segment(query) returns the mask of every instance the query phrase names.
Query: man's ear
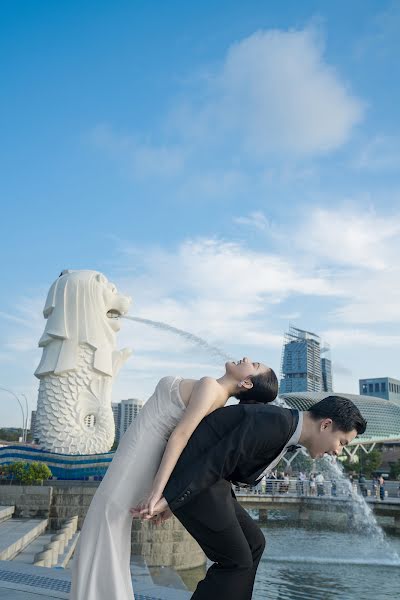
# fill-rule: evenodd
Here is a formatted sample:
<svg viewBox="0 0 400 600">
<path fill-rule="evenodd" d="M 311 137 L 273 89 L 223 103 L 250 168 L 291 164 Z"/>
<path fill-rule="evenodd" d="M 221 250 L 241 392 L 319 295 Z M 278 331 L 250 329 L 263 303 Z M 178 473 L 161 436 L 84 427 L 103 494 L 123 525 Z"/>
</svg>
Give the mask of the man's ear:
<svg viewBox="0 0 400 600">
<path fill-rule="evenodd" d="M 333 422 L 331 418 L 326 418 L 321 421 L 321 425 L 320 426 L 321 430 L 326 430 Z"/>
</svg>

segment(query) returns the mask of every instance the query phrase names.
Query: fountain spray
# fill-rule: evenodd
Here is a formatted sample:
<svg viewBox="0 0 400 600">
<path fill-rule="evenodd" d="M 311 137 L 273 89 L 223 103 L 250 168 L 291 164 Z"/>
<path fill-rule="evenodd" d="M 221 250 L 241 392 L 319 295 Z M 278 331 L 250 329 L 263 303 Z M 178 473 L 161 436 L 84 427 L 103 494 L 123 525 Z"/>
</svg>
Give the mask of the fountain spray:
<svg viewBox="0 0 400 600">
<path fill-rule="evenodd" d="M 164 331 L 173 333 L 211 353 L 213 355 L 225 361 L 231 361 L 234 359 L 218 348 L 209 344 L 207 341 L 202 338 L 184 330 L 171 326 L 162 322 L 152 320 L 143 318 L 125 315 L 121 315 L 121 317 L 132 321 L 150 326 Z"/>
</svg>

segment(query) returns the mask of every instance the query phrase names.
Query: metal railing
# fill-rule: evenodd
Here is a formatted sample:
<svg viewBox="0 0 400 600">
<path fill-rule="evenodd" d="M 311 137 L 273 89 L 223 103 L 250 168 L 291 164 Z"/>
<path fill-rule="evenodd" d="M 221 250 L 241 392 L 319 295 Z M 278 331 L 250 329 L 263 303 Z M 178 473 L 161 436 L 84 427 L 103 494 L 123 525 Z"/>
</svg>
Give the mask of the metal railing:
<svg viewBox="0 0 400 600">
<path fill-rule="evenodd" d="M 373 484 L 372 480 L 366 480 L 365 484 L 361 484 L 357 481 L 353 482 L 350 488 L 348 483 L 340 481 L 326 480 L 322 483 L 311 484 L 310 480 L 301 481 L 297 479 L 282 480 L 268 479 L 256 485 L 243 487 L 235 486 L 235 491 L 240 494 L 249 494 L 273 496 L 283 496 L 287 495 L 301 497 L 334 497 L 345 498 L 357 493 L 367 498 L 374 499 L 380 499 L 380 487 Z M 385 481 L 384 490 L 384 498 L 400 498 L 400 481 Z"/>
</svg>

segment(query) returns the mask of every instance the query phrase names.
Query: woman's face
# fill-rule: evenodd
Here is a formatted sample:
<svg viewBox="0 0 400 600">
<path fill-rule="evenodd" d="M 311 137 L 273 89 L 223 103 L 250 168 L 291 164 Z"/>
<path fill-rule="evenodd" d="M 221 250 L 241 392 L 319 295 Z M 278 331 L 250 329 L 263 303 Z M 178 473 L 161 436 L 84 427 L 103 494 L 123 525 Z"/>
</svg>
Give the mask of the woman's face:
<svg viewBox="0 0 400 600">
<path fill-rule="evenodd" d="M 247 357 L 245 357 L 240 360 L 235 362 L 227 362 L 225 365 L 227 375 L 228 374 L 235 378 L 239 382 L 244 380 L 248 377 L 264 373 L 266 373 L 272 369 L 263 364 L 258 362 L 253 362 Z"/>
</svg>

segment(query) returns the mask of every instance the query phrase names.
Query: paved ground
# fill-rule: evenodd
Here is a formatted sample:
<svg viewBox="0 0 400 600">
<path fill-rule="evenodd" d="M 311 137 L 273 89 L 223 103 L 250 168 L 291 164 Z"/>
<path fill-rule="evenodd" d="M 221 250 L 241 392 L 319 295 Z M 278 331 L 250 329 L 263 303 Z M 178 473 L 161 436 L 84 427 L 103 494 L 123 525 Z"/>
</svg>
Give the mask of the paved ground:
<svg viewBox="0 0 400 600">
<path fill-rule="evenodd" d="M 52 569 L 8 561 L 0 561 L 0 600 L 31 600 L 68 599 L 70 587 L 70 571 L 66 569 Z M 191 593 L 175 588 L 155 585 L 145 565 L 138 560 L 136 564 L 132 563 L 131 567 L 133 583 L 135 592 L 135 600 L 189 600 Z"/>
</svg>

